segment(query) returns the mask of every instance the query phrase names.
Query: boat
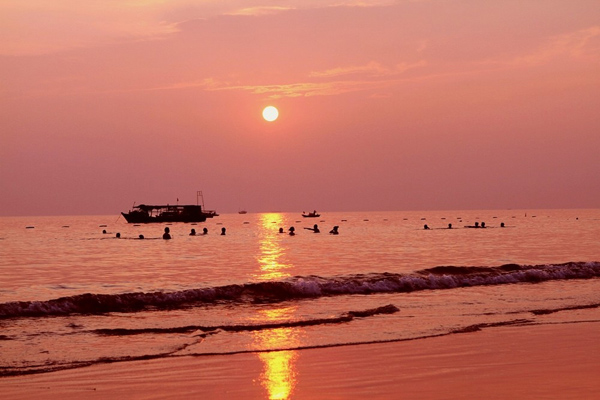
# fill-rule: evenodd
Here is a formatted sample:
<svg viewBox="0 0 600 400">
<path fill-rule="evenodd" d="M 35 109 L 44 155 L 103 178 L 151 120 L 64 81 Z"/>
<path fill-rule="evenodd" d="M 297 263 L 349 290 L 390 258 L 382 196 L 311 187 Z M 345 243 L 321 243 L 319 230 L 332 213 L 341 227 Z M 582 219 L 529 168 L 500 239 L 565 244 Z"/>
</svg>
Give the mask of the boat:
<svg viewBox="0 0 600 400">
<path fill-rule="evenodd" d="M 161 223 L 182 222 L 186 223 L 191 222 L 205 222 L 207 218 L 212 218 L 220 215 L 214 210 L 208 210 L 204 209 L 202 192 L 197 191 L 197 205 L 145 205 L 147 204 L 134 205 L 130 211 L 121 213 L 128 223 Z M 199 204 L 199 198 L 202 198 L 202 205 Z"/>
<path fill-rule="evenodd" d="M 240 214 L 247 214 L 247 211 L 245 210 L 241 210 L 237 212 Z"/>
<path fill-rule="evenodd" d="M 320 214 L 317 213 L 316 210 L 315 211 L 307 213 L 303 212 L 301 217 L 310 218 L 320 217 Z"/>
</svg>

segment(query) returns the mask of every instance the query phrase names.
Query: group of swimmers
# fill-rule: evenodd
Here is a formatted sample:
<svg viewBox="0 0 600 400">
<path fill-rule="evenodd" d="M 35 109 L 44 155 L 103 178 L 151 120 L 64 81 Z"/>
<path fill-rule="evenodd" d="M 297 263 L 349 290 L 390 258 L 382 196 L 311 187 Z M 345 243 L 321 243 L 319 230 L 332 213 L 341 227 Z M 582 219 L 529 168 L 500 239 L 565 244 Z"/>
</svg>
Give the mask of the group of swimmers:
<svg viewBox="0 0 600 400">
<path fill-rule="evenodd" d="M 486 226 L 485 222 L 481 222 L 481 224 L 478 223 L 480 222 L 475 222 L 474 225 L 468 225 L 463 227 L 468 228 L 477 228 L 481 229 L 482 228 L 486 228 Z M 426 224 L 424 226 L 425 231 L 426 230 L 432 229 Z M 447 229 L 453 229 L 453 227 L 451 223 L 449 223 Z M 500 225 L 501 229 L 502 228 L 506 227 L 503 221 Z"/>
<path fill-rule="evenodd" d="M 171 240 L 170 228 L 165 226 L 162 239 L 167 240 Z M 329 233 L 335 235 L 339 235 L 339 226 L 334 226 Z M 317 223 L 311 228 L 304 228 L 312 231 L 315 233 L 320 233 Z M 292 225 L 288 230 L 290 236 L 295 236 L 295 229 Z M 193 227 L 188 236 L 195 236 L 197 235 L 196 231 Z M 222 226 L 221 231 L 221 235 L 226 235 L 226 228 Z M 205 227 L 202 232 L 202 235 L 207 235 L 209 230 Z M 121 238 L 121 233 L 117 232 L 115 238 Z M 144 235 L 140 234 L 137 239 L 145 239 Z M 279 228 L 279 233 L 285 233 L 283 228 Z M 108 232 L 104 229 L 101 233 L 105 234 Z"/>
<path fill-rule="evenodd" d="M 315 225 L 311 228 L 307 228 L 305 227 L 304 229 L 312 231 L 314 233 L 320 233 L 320 231 L 317 224 L 313 224 Z M 334 226 L 329 232 L 330 234 L 337 235 L 339 234 L 339 226 Z M 295 234 L 295 229 L 292 225 L 288 230 L 290 236 L 294 236 Z M 284 232 L 283 228 L 279 228 L 279 233 L 284 233 Z"/>
</svg>

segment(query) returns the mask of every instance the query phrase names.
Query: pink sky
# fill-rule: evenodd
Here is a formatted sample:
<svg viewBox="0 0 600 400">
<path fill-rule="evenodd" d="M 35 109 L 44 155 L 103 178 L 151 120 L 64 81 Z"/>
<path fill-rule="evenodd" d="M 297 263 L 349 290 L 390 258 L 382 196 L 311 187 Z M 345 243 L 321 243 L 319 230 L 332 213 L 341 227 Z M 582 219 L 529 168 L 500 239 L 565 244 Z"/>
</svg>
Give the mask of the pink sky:
<svg viewBox="0 0 600 400">
<path fill-rule="evenodd" d="M 225 213 L 244 208 L 252 212 L 317 210 L 336 211 L 539 208 L 599 208 L 600 200 L 600 1 L 592 0 L 455 1 L 451 0 L 395 1 L 296 0 L 282 1 L 149 1 L 3 0 L 0 11 L 0 215 L 118 214 L 136 203 L 195 203 L 195 190 L 203 190 L 207 206 Z M 281 116 L 269 124 L 260 115 L 266 105 L 276 105 Z"/>
</svg>

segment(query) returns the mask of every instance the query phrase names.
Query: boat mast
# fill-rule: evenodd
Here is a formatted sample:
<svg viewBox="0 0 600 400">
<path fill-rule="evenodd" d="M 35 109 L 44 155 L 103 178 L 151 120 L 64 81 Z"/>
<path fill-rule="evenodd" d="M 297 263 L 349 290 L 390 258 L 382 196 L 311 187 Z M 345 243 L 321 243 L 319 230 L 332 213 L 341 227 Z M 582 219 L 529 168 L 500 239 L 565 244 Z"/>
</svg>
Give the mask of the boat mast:
<svg viewBox="0 0 600 400">
<path fill-rule="evenodd" d="M 204 202 L 202 191 L 197 191 L 197 205 L 200 205 L 199 201 L 201 198 L 202 202 L 202 209 L 205 209 Z"/>
</svg>

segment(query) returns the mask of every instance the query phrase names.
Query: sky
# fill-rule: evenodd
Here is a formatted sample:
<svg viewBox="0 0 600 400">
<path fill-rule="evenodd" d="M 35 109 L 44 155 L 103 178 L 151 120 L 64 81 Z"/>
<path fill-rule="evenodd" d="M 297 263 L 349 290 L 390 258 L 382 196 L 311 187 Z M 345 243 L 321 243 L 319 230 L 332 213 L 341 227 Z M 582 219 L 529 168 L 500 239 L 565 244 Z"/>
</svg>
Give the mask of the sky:
<svg viewBox="0 0 600 400">
<path fill-rule="evenodd" d="M 196 204 L 196 191 L 203 191 L 206 207 L 224 213 L 245 209 L 251 212 L 437 210 L 488 209 L 600 208 L 600 2 L 596 0 L 362 0 L 213 0 L 1 0 L 0 9 L 0 216 L 114 214 L 131 209 L 132 204 Z M 269 123 L 262 118 L 262 110 L 269 105 L 279 108 L 279 119 Z"/>
</svg>

